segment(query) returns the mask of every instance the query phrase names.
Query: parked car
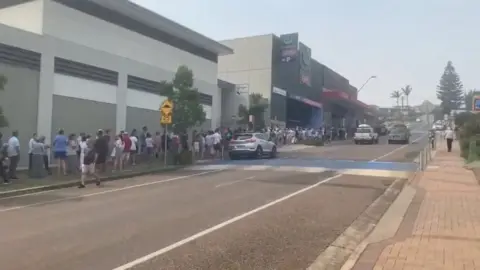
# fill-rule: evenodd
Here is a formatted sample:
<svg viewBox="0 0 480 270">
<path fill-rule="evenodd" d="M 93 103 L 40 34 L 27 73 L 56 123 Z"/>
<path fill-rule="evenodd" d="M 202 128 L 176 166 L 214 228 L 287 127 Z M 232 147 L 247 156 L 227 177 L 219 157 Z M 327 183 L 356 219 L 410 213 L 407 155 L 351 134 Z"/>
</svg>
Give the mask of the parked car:
<svg viewBox="0 0 480 270">
<path fill-rule="evenodd" d="M 229 144 L 228 150 L 230 159 L 234 160 L 243 157 L 263 158 L 263 157 L 267 156 L 271 158 L 275 158 L 277 154 L 277 147 L 275 143 L 270 140 L 270 136 L 265 133 L 259 133 L 253 132 L 251 133 L 246 133 L 234 134 L 232 139 Z"/>
<path fill-rule="evenodd" d="M 399 143 L 408 144 L 410 141 L 411 134 L 409 129 L 406 125 L 400 124 L 396 124 L 392 129 L 390 132 L 388 139 L 388 144 Z"/>
<path fill-rule="evenodd" d="M 362 124 L 361 126 L 360 124 L 356 131 L 353 139 L 355 144 L 366 143 L 374 144 L 378 144 L 378 133 L 374 131 L 372 127 L 368 125 Z"/>
</svg>

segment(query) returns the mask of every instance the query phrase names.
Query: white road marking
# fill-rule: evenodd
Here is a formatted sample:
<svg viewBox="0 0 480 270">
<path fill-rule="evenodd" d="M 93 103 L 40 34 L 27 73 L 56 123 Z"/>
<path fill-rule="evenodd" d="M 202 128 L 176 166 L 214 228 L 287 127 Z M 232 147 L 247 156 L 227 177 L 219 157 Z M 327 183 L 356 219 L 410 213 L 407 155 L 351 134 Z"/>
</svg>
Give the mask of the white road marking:
<svg viewBox="0 0 480 270">
<path fill-rule="evenodd" d="M 101 195 L 107 194 L 115 192 L 129 190 L 135 188 L 143 187 L 157 184 L 170 182 L 189 178 L 193 177 L 212 173 L 216 172 L 223 171 L 223 169 L 218 170 L 203 172 L 182 176 L 166 179 L 150 182 L 134 185 L 113 189 L 82 195 L 65 198 L 58 199 L 39 202 L 37 203 L 29 204 L 13 207 L 8 208 L 0 209 L 0 213 L 12 211 L 26 208 L 36 206 L 65 201 Z M 34 195 L 39 193 L 33 193 L 31 194 L 20 195 L 18 196 Z M 15 197 L 4 198 L 7 199 L 16 198 Z"/>
<path fill-rule="evenodd" d="M 170 245 L 133 261 L 115 268 L 112 270 L 125 270 L 130 269 L 138 265 L 148 261 L 179 247 L 218 230 L 229 225 L 261 211 L 294 197 L 339 177 L 343 175 L 340 174 L 323 180 L 280 198 L 269 203 L 265 204 L 250 211 L 242 214 L 223 222 L 191 236 Z"/>
<path fill-rule="evenodd" d="M 237 183 L 245 181 L 254 179 L 255 177 L 256 176 L 253 176 L 245 178 L 230 182 L 220 184 L 215 186 L 215 188 L 223 187 L 231 185 Z"/>
<path fill-rule="evenodd" d="M 410 144 L 406 144 L 406 145 L 401 146 L 387 153 L 386 154 L 376 158 L 376 159 L 371 160 L 370 162 L 374 162 L 378 160 L 386 157 L 400 150 L 409 146 L 410 146 Z M 427 133 L 412 141 L 414 142 L 411 143 L 416 142 L 422 139 L 429 134 Z"/>
</svg>

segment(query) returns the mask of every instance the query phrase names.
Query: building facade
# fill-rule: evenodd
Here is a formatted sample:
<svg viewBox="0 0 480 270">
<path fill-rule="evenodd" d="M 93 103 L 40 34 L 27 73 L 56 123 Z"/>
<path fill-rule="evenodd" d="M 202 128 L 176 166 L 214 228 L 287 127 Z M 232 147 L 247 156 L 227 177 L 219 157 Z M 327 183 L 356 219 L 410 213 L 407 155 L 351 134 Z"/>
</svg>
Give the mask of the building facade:
<svg viewBox="0 0 480 270">
<path fill-rule="evenodd" d="M 34 132 L 46 136 L 49 141 L 60 127 L 70 133 L 95 132 L 99 127 L 119 131 L 147 126 L 153 131 L 160 129 L 158 108 L 165 98 L 155 92 L 159 81 L 171 80 L 179 65 L 186 65 L 193 71 L 195 79 L 194 84 L 201 94 L 201 100 L 208 119 L 202 128 L 211 129 L 221 124 L 221 89 L 217 82 L 217 69 L 218 55 L 233 53 L 231 49 L 141 7 L 124 0 L 96 0 L 82 1 L 46 0 L 9 0 L 0 4 L 0 73 L 6 76 L 8 80 L 5 91 L 0 93 L 0 103 L 10 123 L 9 127 L 2 130 L 7 137 L 12 130 L 19 130 L 24 152 L 29 138 Z"/>
<path fill-rule="evenodd" d="M 269 110 L 265 118 L 269 124 L 274 124 L 290 126 L 319 127 L 325 125 L 350 126 L 362 119 L 363 110 L 369 109 L 366 105 L 357 100 L 357 90 L 350 84 L 348 80 L 328 67 L 313 59 L 311 49 L 300 41 L 298 33 L 293 33 L 277 36 L 272 34 L 241 38 L 223 41 L 221 42 L 234 50 L 234 54 L 219 57 L 219 78 L 226 80 L 243 87 L 247 91 L 240 91 L 244 105 L 247 105 L 248 95 L 252 93 L 262 94 L 269 102 Z M 231 114 L 235 113 L 236 107 L 230 107 Z"/>
</svg>

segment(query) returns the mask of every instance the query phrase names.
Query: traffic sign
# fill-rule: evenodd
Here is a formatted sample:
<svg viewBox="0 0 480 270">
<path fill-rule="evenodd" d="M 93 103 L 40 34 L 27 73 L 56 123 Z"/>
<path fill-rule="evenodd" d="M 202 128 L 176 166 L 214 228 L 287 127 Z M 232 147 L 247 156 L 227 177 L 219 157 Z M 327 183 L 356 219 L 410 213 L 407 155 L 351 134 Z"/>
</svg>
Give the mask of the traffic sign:
<svg viewBox="0 0 480 270">
<path fill-rule="evenodd" d="M 162 114 L 161 117 L 161 124 L 171 124 L 172 122 L 172 115 L 170 114 Z"/>
<path fill-rule="evenodd" d="M 166 99 L 162 104 L 160 108 L 161 115 L 161 119 L 160 123 L 163 124 L 171 124 L 172 122 L 172 118 L 173 104 L 170 100 Z"/>
<path fill-rule="evenodd" d="M 166 99 L 168 100 L 165 100 L 162 104 L 160 109 L 163 115 L 164 114 L 171 114 L 173 109 L 173 104 L 170 100 Z"/>
</svg>

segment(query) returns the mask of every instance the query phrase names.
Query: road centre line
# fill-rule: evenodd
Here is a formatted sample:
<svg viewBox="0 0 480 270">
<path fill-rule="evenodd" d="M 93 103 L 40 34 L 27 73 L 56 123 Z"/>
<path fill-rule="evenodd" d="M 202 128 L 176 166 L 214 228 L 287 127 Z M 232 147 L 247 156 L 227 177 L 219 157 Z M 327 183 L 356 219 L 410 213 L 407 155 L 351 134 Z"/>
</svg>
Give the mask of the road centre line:
<svg viewBox="0 0 480 270">
<path fill-rule="evenodd" d="M 282 197 L 266 204 L 260 206 L 254 209 L 242 214 L 225 221 L 207 229 L 199 232 L 189 237 L 183 239 L 170 245 L 146 255 L 123 265 L 117 267 L 112 270 L 128 270 L 164 254 L 170 251 L 218 230 L 243 219 L 275 205 L 301 194 L 314 188 L 340 177 L 345 175 L 341 173 L 331 177 L 327 178 L 316 183 Z M 400 149 L 402 149 L 409 145 L 404 145 L 393 150 L 382 156 L 377 158 L 368 162 L 373 162 L 394 153 Z M 420 140 L 423 136 L 414 141 L 414 142 Z"/>
<path fill-rule="evenodd" d="M 215 186 L 215 188 L 223 187 L 231 185 L 237 183 L 245 181 L 254 179 L 256 177 L 254 176 L 250 176 L 252 177 L 248 177 L 241 179 L 230 182 L 223 183 Z"/>
</svg>

